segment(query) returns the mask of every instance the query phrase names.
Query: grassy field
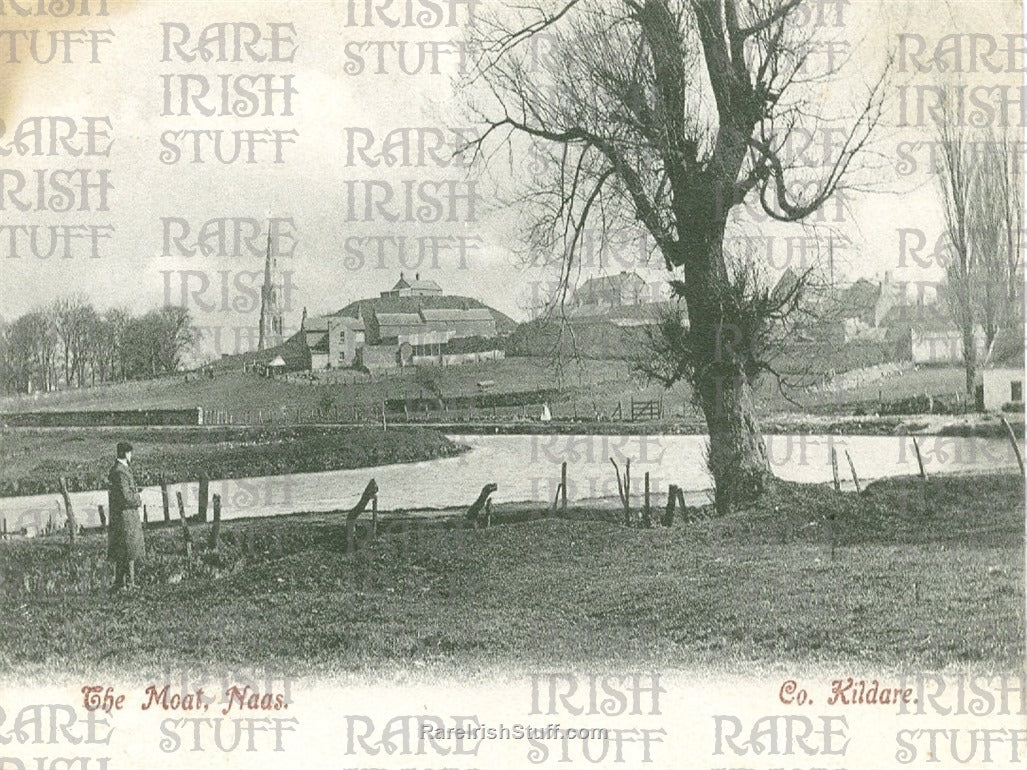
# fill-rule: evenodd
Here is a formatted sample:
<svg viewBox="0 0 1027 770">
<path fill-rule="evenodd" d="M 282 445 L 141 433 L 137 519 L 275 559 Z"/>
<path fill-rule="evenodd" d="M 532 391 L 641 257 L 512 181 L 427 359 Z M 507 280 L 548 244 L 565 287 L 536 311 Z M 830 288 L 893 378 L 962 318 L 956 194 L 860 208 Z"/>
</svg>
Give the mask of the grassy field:
<svg viewBox="0 0 1027 770">
<path fill-rule="evenodd" d="M 196 481 L 204 471 L 213 479 L 243 478 L 277 474 L 368 467 L 399 462 L 412 462 L 456 454 L 460 449 L 447 438 L 434 430 L 412 427 L 386 431 L 360 427 L 325 428 L 302 426 L 282 428 L 137 428 L 41 429 L 25 428 L 0 430 L 0 496 L 58 491 L 60 476 L 66 476 L 70 490 L 105 489 L 116 442 L 125 438 L 133 443 L 136 482 L 141 485 L 153 485 L 163 473 L 169 483 Z"/>
<path fill-rule="evenodd" d="M 0 409 L 7 411 L 29 411 L 51 409 L 117 409 L 202 407 L 234 410 L 271 409 L 287 404 L 301 408 L 322 407 L 328 401 L 345 410 L 355 408 L 363 415 L 380 408 L 382 400 L 424 395 L 423 388 L 417 383 L 415 370 L 409 369 L 387 375 L 372 376 L 355 372 L 339 373 L 347 382 L 324 384 L 293 375 L 286 379 L 270 379 L 240 372 L 220 373 L 213 379 L 192 374 L 187 382 L 184 374 L 152 380 L 123 383 L 42 395 L 38 398 L 8 397 L 0 399 Z M 477 382 L 492 380 L 494 392 L 527 391 L 557 387 L 567 388 L 569 392 L 594 390 L 606 397 L 631 387 L 629 367 L 622 361 L 585 361 L 557 369 L 546 359 L 514 358 L 501 361 L 450 367 L 441 370 L 444 380 L 444 397 L 475 395 L 480 392 Z"/>
<path fill-rule="evenodd" d="M 336 408 L 345 420 L 374 420 L 384 399 L 429 397 L 411 370 L 387 376 L 344 373 L 345 382 L 326 383 L 307 380 L 292 374 L 289 379 L 270 379 L 240 372 L 219 373 L 213 380 L 191 374 L 187 383 L 184 375 L 41 395 L 37 398 L 21 397 L 0 398 L 0 411 L 168 408 L 207 408 L 233 411 L 278 410 L 284 405 L 301 411 Z M 663 399 L 665 415 L 694 423 L 698 418 L 690 402 L 690 389 L 682 382 L 669 389 L 639 381 L 628 362 L 615 360 L 574 360 L 559 368 L 546 358 L 509 358 L 503 361 L 450 367 L 441 370 L 444 398 L 477 395 L 479 382 L 492 381 L 489 393 L 521 392 L 560 387 L 565 397 L 551 405 L 554 418 L 592 418 L 596 412 L 611 417 L 619 404 L 626 415 L 631 400 Z M 923 368 L 851 390 L 821 393 L 787 392 L 787 398 L 768 377 L 757 392 L 758 409 L 766 415 L 786 413 L 841 414 L 857 410 L 872 414 L 879 404 L 879 395 L 889 402 L 929 394 L 952 401 L 962 387 L 963 375 L 959 368 Z M 509 417 L 522 410 L 514 409 L 504 416 Z"/>
<path fill-rule="evenodd" d="M 1024 521 L 1022 480 L 1011 475 L 930 479 L 924 499 L 916 479 L 896 479 L 874 484 L 860 495 L 836 493 L 826 487 L 781 484 L 754 509 L 721 519 L 695 508 L 669 528 L 644 529 L 622 525 L 613 511 L 571 510 L 567 518 L 532 518 L 540 512 L 499 508 L 496 526 L 483 530 L 454 529 L 457 520 L 397 524 L 346 556 L 343 517 L 311 514 L 282 519 L 225 522 L 221 551 L 186 561 L 174 528 L 147 532 L 149 557 L 138 591 L 109 595 L 104 588 L 111 575 L 100 533 L 81 538 L 72 553 L 56 539 L 4 543 L 0 563 L 0 669 L 26 674 L 156 670 L 165 663 L 228 666 L 265 662 L 298 673 L 380 672 L 422 665 L 459 672 L 547 664 L 651 665 L 747 672 L 782 664 L 811 667 L 844 663 L 876 668 L 1019 667 L 1024 661 Z M 194 527 L 194 540 L 205 543 L 205 533 Z"/>
</svg>

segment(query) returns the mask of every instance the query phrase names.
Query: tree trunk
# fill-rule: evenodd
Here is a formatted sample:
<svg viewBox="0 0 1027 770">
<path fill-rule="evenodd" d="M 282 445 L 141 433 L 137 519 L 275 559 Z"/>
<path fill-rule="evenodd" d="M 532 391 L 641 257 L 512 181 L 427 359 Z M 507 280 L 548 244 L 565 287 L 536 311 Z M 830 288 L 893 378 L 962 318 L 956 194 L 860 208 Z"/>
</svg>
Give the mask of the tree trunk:
<svg viewBox="0 0 1027 770">
<path fill-rule="evenodd" d="M 755 410 L 752 386 L 742 377 L 726 377 L 714 376 L 700 383 L 700 405 L 705 416 L 709 434 L 709 449 L 708 464 L 715 481 L 715 502 L 718 511 L 722 513 L 752 501 L 762 493 L 771 474 L 767 452 Z"/>
<path fill-rule="evenodd" d="M 741 322 L 730 315 L 732 303 L 723 301 L 733 290 L 727 268 L 722 244 L 725 226 L 722 211 L 710 210 L 707 228 L 699 245 L 705 258 L 702 262 L 685 263 L 685 289 L 692 341 L 691 383 L 706 421 L 709 437 L 708 465 L 715 482 L 715 499 L 717 510 L 722 513 L 752 501 L 762 493 L 771 474 L 768 457 L 755 407 L 753 383 L 746 368 L 759 353 L 751 348 L 753 341 L 743 338 Z"/>
<path fill-rule="evenodd" d="M 964 361 L 966 394 L 969 404 L 976 404 L 976 348 L 973 324 L 963 321 L 962 326 L 963 356 Z"/>
</svg>

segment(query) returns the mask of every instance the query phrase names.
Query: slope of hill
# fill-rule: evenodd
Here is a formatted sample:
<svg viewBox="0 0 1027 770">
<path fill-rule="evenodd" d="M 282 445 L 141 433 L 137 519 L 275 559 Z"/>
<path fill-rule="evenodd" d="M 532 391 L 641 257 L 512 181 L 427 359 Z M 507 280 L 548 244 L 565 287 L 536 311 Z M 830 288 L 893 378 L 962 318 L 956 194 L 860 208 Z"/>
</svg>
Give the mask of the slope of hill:
<svg viewBox="0 0 1027 770">
<path fill-rule="evenodd" d="M 281 356 L 286 363 L 287 370 L 292 371 L 303 370 L 309 368 L 310 360 L 302 334 L 298 332 L 281 344 L 262 351 L 252 351 L 224 356 L 208 365 L 216 371 L 233 371 L 241 369 L 247 363 L 266 364 L 272 361 L 276 356 Z"/>
<path fill-rule="evenodd" d="M 544 357 L 556 355 L 566 359 L 575 358 L 617 360 L 634 360 L 642 351 L 646 340 L 644 327 L 622 327 L 605 320 L 586 323 L 564 323 L 552 320 L 536 320 L 520 324 L 506 342 L 506 352 L 508 356 L 525 356 Z"/>
<path fill-rule="evenodd" d="M 495 317 L 498 335 L 509 335 L 517 327 L 517 323 L 507 315 L 473 298 L 457 295 L 373 298 L 354 301 L 331 315 L 354 317 L 362 314 L 365 318 L 373 311 L 380 313 L 416 313 L 422 309 L 486 309 Z"/>
</svg>

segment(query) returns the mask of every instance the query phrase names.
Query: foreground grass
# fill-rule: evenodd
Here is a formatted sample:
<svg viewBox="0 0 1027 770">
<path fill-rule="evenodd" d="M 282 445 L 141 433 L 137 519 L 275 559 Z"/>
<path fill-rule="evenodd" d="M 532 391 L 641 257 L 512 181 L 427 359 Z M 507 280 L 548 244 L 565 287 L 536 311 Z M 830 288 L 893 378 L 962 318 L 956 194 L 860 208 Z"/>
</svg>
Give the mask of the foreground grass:
<svg viewBox="0 0 1027 770">
<path fill-rule="evenodd" d="M 272 664 L 297 673 L 333 674 L 425 665 L 456 670 L 527 666 L 533 662 L 761 669 L 769 665 L 849 662 L 878 667 L 1010 667 L 1024 661 L 1024 532 L 1022 480 L 1012 475 L 931 479 L 925 504 L 917 479 L 895 479 L 873 485 L 861 495 L 840 495 L 826 488 L 783 484 L 757 508 L 728 518 L 708 518 L 696 509 L 669 529 L 642 529 L 618 524 L 615 512 L 572 510 L 567 519 L 526 519 L 538 512 L 501 509 L 496 516 L 506 522 L 486 530 L 456 529 L 453 520 L 415 527 L 406 519 L 347 557 L 342 516 L 323 515 L 224 523 L 222 553 L 186 563 L 174 529 L 148 532 L 149 559 L 142 588 L 133 594 L 107 595 L 102 536 L 82 538 L 71 560 L 59 542 L 11 542 L 0 546 L 4 583 L 0 605 L 0 670 L 27 672 L 152 671 L 171 660 L 188 666 Z"/>
<path fill-rule="evenodd" d="M 60 476 L 66 477 L 71 490 L 105 489 L 116 441 L 129 439 L 134 445 L 134 474 L 139 485 L 154 485 L 164 473 L 169 483 L 195 481 L 205 471 L 213 480 L 377 466 L 392 463 L 419 461 L 456 454 L 460 448 L 437 431 L 419 428 L 402 428 L 383 432 L 375 428 L 326 427 L 304 426 L 264 428 L 80 428 L 54 429 L 14 428 L 0 430 L 0 496 L 34 494 L 58 491 Z"/>
</svg>

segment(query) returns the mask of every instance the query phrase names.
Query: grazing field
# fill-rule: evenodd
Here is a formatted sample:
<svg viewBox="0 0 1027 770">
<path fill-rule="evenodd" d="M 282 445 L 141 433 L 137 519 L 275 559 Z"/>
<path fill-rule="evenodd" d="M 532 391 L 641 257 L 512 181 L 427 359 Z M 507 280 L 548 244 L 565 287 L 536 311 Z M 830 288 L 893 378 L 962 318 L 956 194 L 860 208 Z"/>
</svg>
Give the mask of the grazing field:
<svg viewBox="0 0 1027 770">
<path fill-rule="evenodd" d="M 266 428 L 175 428 L 5 429 L 0 432 L 0 497 L 58 491 L 60 476 L 66 477 L 70 491 L 106 488 L 117 440 L 130 440 L 134 447 L 134 467 L 136 482 L 142 486 L 157 484 L 162 473 L 169 483 L 195 481 L 205 472 L 214 480 L 365 467 L 402 462 L 411 462 L 452 455 L 461 449 L 435 430 L 412 427 L 383 431 L 371 428 L 301 426 Z"/>
<path fill-rule="evenodd" d="M 334 420 L 370 422 L 380 418 L 382 400 L 432 397 L 415 370 L 406 370 L 385 376 L 340 371 L 313 380 L 300 373 L 270 380 L 255 373 L 219 372 L 213 379 L 195 374 L 176 376 L 39 395 L 0 398 L 0 412 L 59 410 L 170 408 L 209 408 L 238 413 L 262 410 L 279 415 L 283 407 L 306 414 L 312 410 L 335 414 Z M 662 400 L 665 417 L 697 425 L 701 421 L 691 402 L 691 391 L 685 382 L 668 389 L 638 380 L 630 363 L 622 360 L 573 360 L 559 367 L 547 358 L 510 358 L 500 361 L 449 367 L 437 370 L 442 399 L 489 394 L 532 392 L 557 388 L 562 397 L 550 404 L 554 419 L 593 419 L 597 413 L 605 419 L 628 414 L 630 400 Z M 874 414 L 882 400 L 888 402 L 929 395 L 954 404 L 964 379 L 960 368 L 922 368 L 853 389 L 823 392 L 781 391 L 773 378 L 766 376 L 757 391 L 757 407 L 766 416 L 785 413 L 840 414 Z M 499 410 L 498 418 L 538 417 L 535 408 Z M 477 416 L 486 417 L 491 413 L 478 410 Z M 478 386 L 488 381 L 487 392 Z"/>
<path fill-rule="evenodd" d="M 111 594 L 102 534 L 86 535 L 72 548 L 55 538 L 0 543 L 0 668 L 35 677 L 54 673 L 155 671 L 165 664 L 242 665 L 259 661 L 300 674 L 376 671 L 426 665 L 438 670 L 468 671 L 547 664 L 652 665 L 757 672 L 773 665 L 812 667 L 849 663 L 871 668 L 1019 667 L 1024 659 L 1024 520 L 1022 479 L 1014 475 L 932 478 L 922 490 L 918 479 L 894 479 L 874 484 L 859 495 L 837 493 L 827 487 L 779 484 L 756 508 L 720 519 L 695 508 L 668 528 L 645 529 L 620 523 L 614 511 L 571 509 L 565 518 L 540 518 L 541 511 L 498 506 L 495 526 L 481 530 L 458 529 L 459 517 L 420 523 L 383 513 L 380 536 L 346 555 L 344 516 L 303 515 L 281 519 L 224 522 L 220 552 L 202 552 L 187 562 L 176 529 L 148 531 L 148 557 L 138 590 Z M 206 528 L 193 527 L 195 542 L 206 543 Z"/>
<path fill-rule="evenodd" d="M 37 398 L 11 397 L 0 399 L 2 411 L 29 411 L 53 409 L 110 409 L 114 404 L 118 409 L 203 407 L 237 411 L 278 408 L 286 404 L 300 409 L 337 407 L 346 413 L 355 408 L 360 417 L 372 418 L 384 399 L 425 396 L 424 386 L 418 383 L 416 370 L 407 369 L 386 375 L 370 375 L 347 371 L 327 374 L 323 380 L 312 380 L 298 374 L 269 379 L 254 373 L 232 372 L 218 373 L 213 379 L 191 373 L 188 383 L 184 374 L 152 380 L 122 383 L 41 395 Z M 475 395 L 480 392 L 478 382 L 491 381 L 490 392 L 532 391 L 560 387 L 583 398 L 593 391 L 605 398 L 632 388 L 630 367 L 623 361 L 584 361 L 557 368 L 548 359 L 514 358 L 500 361 L 440 368 L 443 397 Z"/>
</svg>

